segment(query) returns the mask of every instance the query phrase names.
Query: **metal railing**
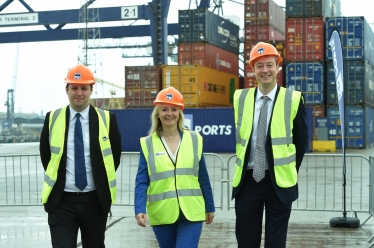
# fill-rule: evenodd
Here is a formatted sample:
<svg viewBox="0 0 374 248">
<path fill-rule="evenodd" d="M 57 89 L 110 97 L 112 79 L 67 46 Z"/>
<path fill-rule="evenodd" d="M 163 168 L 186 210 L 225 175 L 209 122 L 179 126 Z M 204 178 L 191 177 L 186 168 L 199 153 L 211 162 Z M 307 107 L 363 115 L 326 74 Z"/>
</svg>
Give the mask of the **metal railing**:
<svg viewBox="0 0 374 248">
<path fill-rule="evenodd" d="M 336 154 L 306 154 L 299 172 L 299 199 L 293 203 L 293 209 L 302 210 L 329 211 L 343 211 L 343 162 L 342 155 Z M 30 206 L 41 205 L 40 193 L 43 185 L 44 174 L 39 155 L 9 155 L 0 157 L 0 206 L 15 206 L 19 205 Z M 369 185 L 374 186 L 374 181 L 370 184 L 369 174 L 374 178 L 374 171 L 370 173 L 369 168 L 369 159 L 361 155 L 346 154 L 346 210 L 354 212 L 369 212 L 369 205 L 373 206 Z M 212 187 L 216 208 L 225 209 L 232 209 L 235 201 L 231 201 L 231 183 L 236 155 L 226 155 L 226 162 L 220 155 L 212 153 L 206 153 L 205 158 Z M 117 172 L 117 198 L 116 205 L 133 205 L 135 181 L 139 157 L 139 152 L 122 152 L 121 164 Z M 373 207 L 370 207 L 370 214 L 374 215 Z"/>
<path fill-rule="evenodd" d="M 44 172 L 39 155 L 8 155 L 6 156 L 0 156 L 0 206 L 34 206 L 41 205 L 41 193 L 44 177 Z M 132 206 L 134 198 L 135 179 L 137 171 L 139 158 L 139 152 L 122 152 L 121 163 L 117 171 L 117 198 L 116 205 Z M 223 209 L 223 190 L 221 182 L 223 180 L 221 172 L 225 166 L 223 160 L 219 155 L 211 153 L 205 153 L 205 158 L 212 187 L 215 201 L 215 207 Z"/>
<path fill-rule="evenodd" d="M 305 155 L 298 175 L 299 197 L 292 205 L 293 209 L 302 210 L 325 211 L 343 211 L 343 158 L 341 154 L 310 154 Z M 361 155 L 351 154 L 346 154 L 346 207 L 347 211 L 358 212 L 368 212 L 369 208 L 369 161 L 367 157 Z M 234 165 L 236 157 L 235 154 L 228 159 L 226 169 L 228 176 L 233 175 Z M 229 199 L 228 202 L 229 208 L 235 207 L 229 204 Z M 231 181 L 228 186 L 231 187 Z"/>
</svg>

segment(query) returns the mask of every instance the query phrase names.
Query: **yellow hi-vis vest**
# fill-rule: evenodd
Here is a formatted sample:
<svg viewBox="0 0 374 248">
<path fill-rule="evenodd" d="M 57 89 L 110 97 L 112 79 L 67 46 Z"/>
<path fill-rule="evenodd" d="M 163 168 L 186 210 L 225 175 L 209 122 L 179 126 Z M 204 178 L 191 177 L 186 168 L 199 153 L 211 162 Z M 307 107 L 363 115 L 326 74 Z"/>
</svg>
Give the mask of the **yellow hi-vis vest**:
<svg viewBox="0 0 374 248">
<path fill-rule="evenodd" d="M 297 181 L 296 160 L 296 149 L 293 143 L 292 128 L 293 130 L 293 121 L 297 113 L 301 96 L 300 92 L 280 87 L 279 93 L 273 109 L 270 132 L 273 156 L 274 160 L 274 172 L 277 185 L 282 188 L 288 188 L 296 185 Z M 236 157 L 235 170 L 232 184 L 234 188 L 239 185 L 243 169 L 244 163 L 245 155 L 251 134 L 254 112 L 255 88 L 249 88 L 251 89 L 236 90 L 234 97 L 234 108 L 236 132 Z"/>
<path fill-rule="evenodd" d="M 45 204 L 48 200 L 48 198 L 57 180 L 57 178 L 60 161 L 62 157 L 65 139 L 66 119 L 66 107 L 50 112 L 49 123 L 49 138 L 51 157 L 46 170 L 45 175 L 42 192 L 42 203 Z M 110 116 L 109 112 L 95 107 L 98 115 L 99 125 L 99 141 L 103 159 L 108 179 L 109 188 L 111 193 L 112 204 L 116 199 L 116 175 L 113 157 L 109 138 Z"/>
<path fill-rule="evenodd" d="M 150 183 L 147 192 L 147 207 L 148 217 L 151 226 L 174 223 L 178 219 L 180 208 L 187 219 L 191 221 L 203 221 L 206 219 L 205 214 L 205 204 L 198 178 L 199 164 L 202 154 L 202 137 L 197 132 L 191 131 L 184 131 L 175 166 L 170 158 L 161 140 L 156 133 L 152 135 L 140 138 L 141 147 L 147 162 L 148 172 Z"/>
</svg>

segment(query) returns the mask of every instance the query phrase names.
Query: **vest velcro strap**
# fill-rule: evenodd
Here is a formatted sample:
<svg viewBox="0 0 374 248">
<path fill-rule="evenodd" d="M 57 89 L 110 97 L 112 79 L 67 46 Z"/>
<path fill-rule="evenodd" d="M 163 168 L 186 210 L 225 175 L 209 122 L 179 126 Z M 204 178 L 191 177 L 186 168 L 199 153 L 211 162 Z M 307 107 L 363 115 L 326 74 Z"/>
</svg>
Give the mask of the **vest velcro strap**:
<svg viewBox="0 0 374 248">
<path fill-rule="evenodd" d="M 154 182 L 160 180 L 166 179 L 169 178 L 174 177 L 175 173 L 175 171 L 173 170 L 169 170 L 171 171 L 166 171 L 162 172 L 149 175 L 150 181 L 150 182 Z"/>
<path fill-rule="evenodd" d="M 288 145 L 293 143 L 293 137 L 288 137 L 290 138 L 285 137 L 282 137 L 278 138 L 273 138 L 271 139 L 272 145 Z"/>
<path fill-rule="evenodd" d="M 106 148 L 108 149 L 105 149 L 101 152 L 103 152 L 103 156 L 105 157 L 109 155 L 112 155 L 112 151 L 111 148 Z"/>
<path fill-rule="evenodd" d="M 44 180 L 45 184 L 46 182 L 48 186 L 53 187 L 55 185 L 55 181 L 50 179 L 50 177 L 49 176 L 45 174 Z"/>
<path fill-rule="evenodd" d="M 198 170 L 194 168 L 176 168 L 176 175 L 189 175 L 196 176 L 197 178 L 198 174 Z"/>
<path fill-rule="evenodd" d="M 177 193 L 174 191 L 170 191 L 168 192 L 164 192 L 159 194 L 149 195 L 148 196 L 148 202 L 152 202 L 159 201 L 167 199 L 175 198 L 177 197 Z"/>
<path fill-rule="evenodd" d="M 116 187 L 116 179 L 113 180 L 109 182 L 110 188 Z"/>
<path fill-rule="evenodd" d="M 51 146 L 50 149 L 51 153 L 58 154 L 59 154 L 61 149 L 59 147 Z"/>
<path fill-rule="evenodd" d="M 296 161 L 296 154 L 293 154 L 288 157 L 284 158 L 275 158 L 274 161 L 274 166 L 279 166 L 291 164 L 291 163 Z"/>
<path fill-rule="evenodd" d="M 235 164 L 240 167 L 242 167 L 242 160 L 241 159 L 237 157 L 236 160 Z"/>
<path fill-rule="evenodd" d="M 189 196 L 203 196 L 202 193 L 201 189 L 179 189 L 181 190 L 177 190 L 178 194 L 178 196 L 184 197 Z"/>
</svg>

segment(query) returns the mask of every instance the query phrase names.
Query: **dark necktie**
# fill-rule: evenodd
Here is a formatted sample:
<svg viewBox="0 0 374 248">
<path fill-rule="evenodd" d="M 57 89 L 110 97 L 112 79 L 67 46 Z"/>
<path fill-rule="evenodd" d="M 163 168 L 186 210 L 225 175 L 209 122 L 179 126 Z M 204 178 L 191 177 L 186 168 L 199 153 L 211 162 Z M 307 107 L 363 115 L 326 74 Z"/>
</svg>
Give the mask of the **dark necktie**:
<svg viewBox="0 0 374 248">
<path fill-rule="evenodd" d="M 260 112 L 258 123 L 257 135 L 256 142 L 256 146 L 254 156 L 254 162 L 253 177 L 257 183 L 258 182 L 260 181 L 265 177 L 266 159 L 265 146 L 266 140 L 267 118 L 268 113 L 268 109 L 267 102 L 269 98 L 266 96 L 262 96 L 263 102 Z"/>
<path fill-rule="evenodd" d="M 85 164 L 84 150 L 83 139 L 82 128 L 80 120 L 81 113 L 77 113 L 76 115 L 75 130 L 74 134 L 75 162 L 75 184 L 82 192 L 87 185 L 87 178 Z"/>
</svg>

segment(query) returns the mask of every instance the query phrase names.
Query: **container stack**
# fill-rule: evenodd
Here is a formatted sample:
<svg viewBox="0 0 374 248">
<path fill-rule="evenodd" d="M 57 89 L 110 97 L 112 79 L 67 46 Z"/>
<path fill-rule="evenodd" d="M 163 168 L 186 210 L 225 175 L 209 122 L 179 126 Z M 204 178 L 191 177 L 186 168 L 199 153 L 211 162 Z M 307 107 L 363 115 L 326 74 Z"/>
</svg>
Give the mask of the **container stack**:
<svg viewBox="0 0 374 248">
<path fill-rule="evenodd" d="M 249 66 L 250 53 L 253 47 L 259 42 L 265 42 L 273 44 L 284 61 L 285 37 L 285 11 L 272 0 L 246 0 L 244 8 L 245 10 L 244 17 L 245 15 L 244 45 L 244 57 L 245 61 L 244 68 L 244 88 L 251 88 L 257 86 L 257 82 L 252 70 Z M 280 70 L 277 77 L 277 81 L 279 85 L 284 86 L 284 75 L 283 70 Z M 283 61 L 280 67 L 283 68 Z"/>
<path fill-rule="evenodd" d="M 170 66 L 163 66 L 162 73 L 162 88 L 173 86 L 182 93 L 186 107 L 207 107 L 212 106 L 216 107 L 223 106 L 227 107 L 232 106 L 232 100 L 234 91 L 239 87 L 239 61 L 238 57 L 239 49 L 239 26 L 205 9 L 192 9 L 188 10 L 179 10 L 178 17 L 179 21 L 178 32 L 178 65 Z"/>
<path fill-rule="evenodd" d="M 372 45 L 374 38 L 374 33 L 364 17 L 335 17 L 326 19 L 326 36 L 330 35 L 334 28 L 338 29 L 340 34 L 342 45 L 343 64 L 344 76 L 345 124 L 345 148 L 364 148 L 374 146 L 374 133 L 373 129 L 374 117 L 374 49 Z M 337 148 L 342 148 L 341 124 L 340 120 L 334 70 L 333 58 L 330 46 L 328 46 L 328 39 L 326 39 L 327 83 L 327 102 L 328 138 L 336 141 Z"/>
<path fill-rule="evenodd" d="M 161 89 L 162 67 L 157 65 L 155 66 L 125 66 L 125 108 L 140 108 L 153 107 L 153 102 L 156 98 L 157 94 Z"/>
<path fill-rule="evenodd" d="M 325 18 L 331 16 L 340 16 L 340 0 L 317 0 L 313 1 L 305 0 L 286 0 L 286 22 L 285 26 L 286 32 L 286 53 L 285 84 L 287 88 L 291 88 L 302 92 L 304 97 L 309 127 L 309 136 L 316 140 L 315 119 L 321 117 L 325 117 L 325 108 L 326 104 L 325 99 L 326 78 L 325 67 Z M 313 151 L 312 142 L 310 142 L 308 150 Z M 327 139 L 327 135 L 320 135 L 320 138 Z"/>
</svg>

